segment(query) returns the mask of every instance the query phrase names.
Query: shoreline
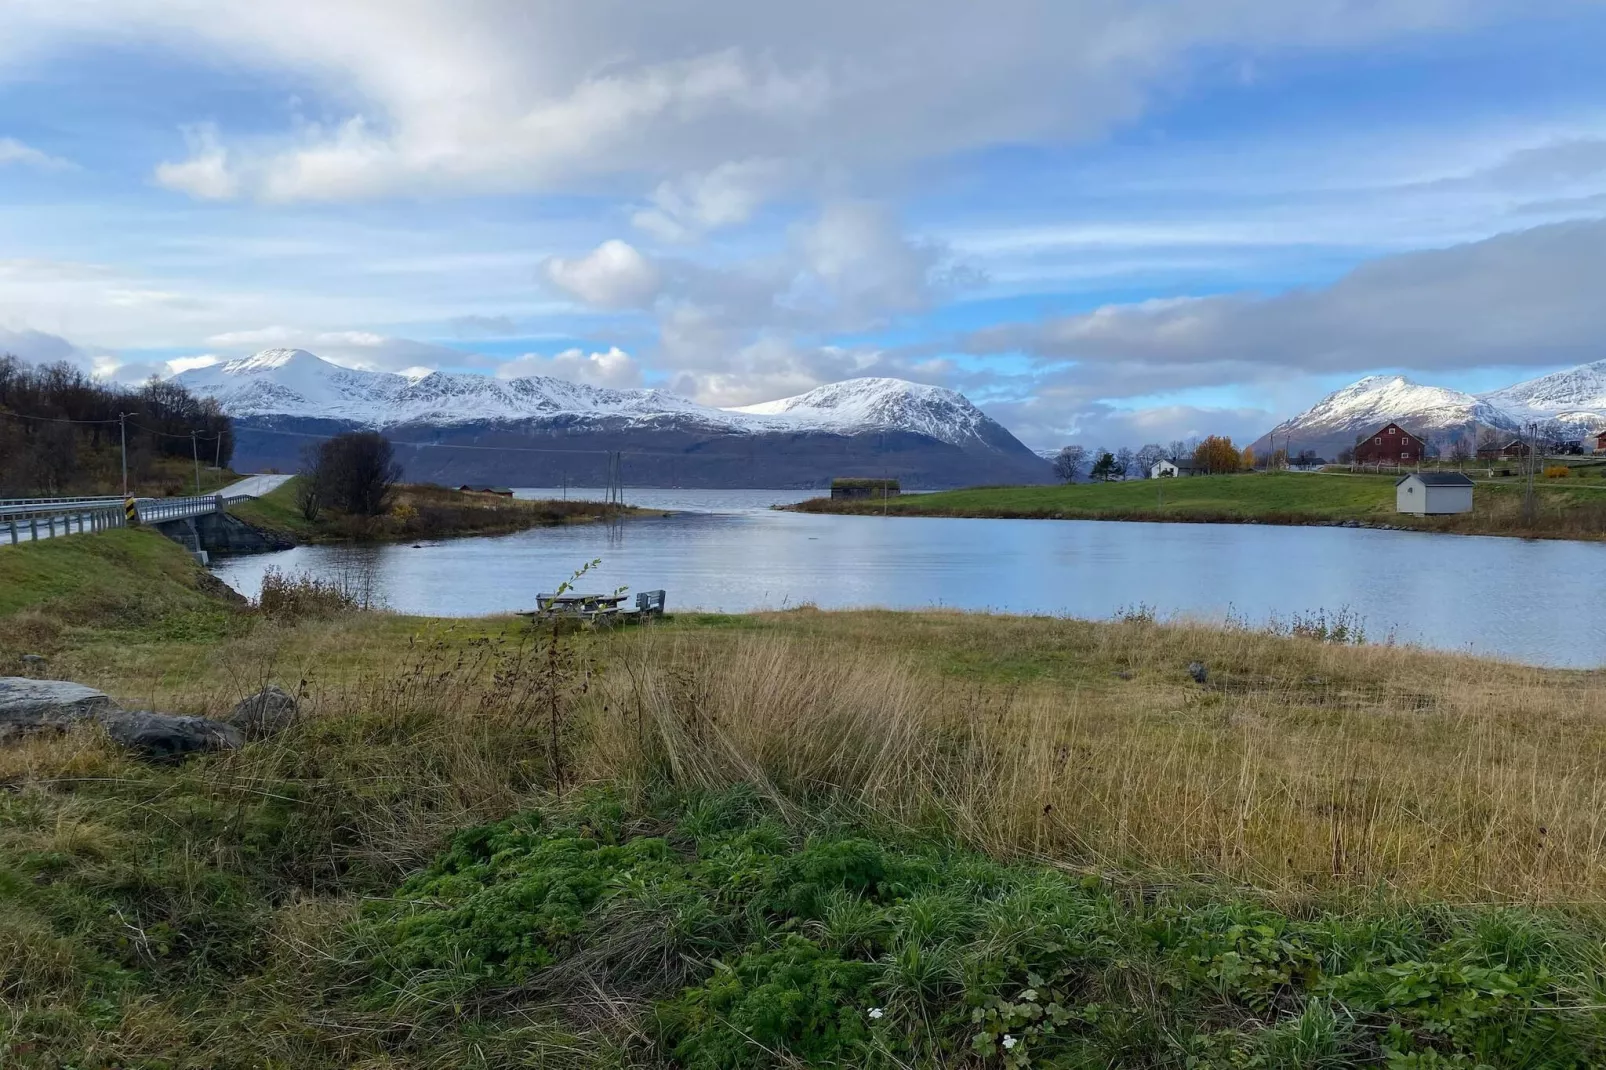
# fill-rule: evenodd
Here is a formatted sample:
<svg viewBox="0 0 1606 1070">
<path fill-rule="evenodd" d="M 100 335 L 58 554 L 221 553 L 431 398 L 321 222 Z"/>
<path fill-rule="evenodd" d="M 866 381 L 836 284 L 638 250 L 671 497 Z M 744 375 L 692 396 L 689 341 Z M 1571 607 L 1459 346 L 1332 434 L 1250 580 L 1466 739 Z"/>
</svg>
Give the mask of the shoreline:
<svg viewBox="0 0 1606 1070">
<path fill-rule="evenodd" d="M 1606 542 L 1606 497 L 1596 498 L 1602 488 L 1580 485 L 1539 487 L 1532 519 L 1525 518 L 1520 486 L 1481 483 L 1473 512 L 1429 517 L 1393 512 L 1393 480 L 1368 476 L 1303 474 L 1243 474 L 1165 481 L 1166 505 L 1154 506 L 1155 489 L 1150 480 L 1051 486 L 985 487 L 898 496 L 887 500 L 815 498 L 774 508 L 807 514 L 972 519 L 1074 520 L 1140 523 L 1234 524 L 1295 527 L 1329 527 L 1592 543 Z"/>
</svg>

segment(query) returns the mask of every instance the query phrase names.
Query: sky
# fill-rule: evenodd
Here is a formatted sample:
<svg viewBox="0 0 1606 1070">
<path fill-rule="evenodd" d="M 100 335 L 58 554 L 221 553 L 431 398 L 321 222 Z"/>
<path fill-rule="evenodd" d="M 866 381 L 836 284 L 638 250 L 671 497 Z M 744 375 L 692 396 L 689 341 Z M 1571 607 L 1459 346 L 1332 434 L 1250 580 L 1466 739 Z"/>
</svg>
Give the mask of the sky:
<svg viewBox="0 0 1606 1070">
<path fill-rule="evenodd" d="M 1079 441 L 1132 445 L 1221 432 L 1245 441 L 1362 374 L 1394 374 L 1480 391 L 1606 356 L 1606 4 L 1591 0 L 816 0 L 813 4 L 502 0 L 6 0 L 0 7 L 0 349 L 36 361 L 64 359 L 126 382 L 285 345 L 364 369 L 554 376 L 617 388 L 660 386 L 714 405 L 747 405 L 853 376 L 888 375 L 959 389 L 1034 448 Z"/>
</svg>

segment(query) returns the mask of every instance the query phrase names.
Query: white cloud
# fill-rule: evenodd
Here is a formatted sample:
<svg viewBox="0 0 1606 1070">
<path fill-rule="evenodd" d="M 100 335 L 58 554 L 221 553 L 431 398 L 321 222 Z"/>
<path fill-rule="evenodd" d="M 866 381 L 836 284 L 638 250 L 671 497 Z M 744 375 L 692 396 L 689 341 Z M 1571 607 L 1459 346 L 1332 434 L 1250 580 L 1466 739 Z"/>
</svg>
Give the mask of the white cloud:
<svg viewBox="0 0 1606 1070">
<path fill-rule="evenodd" d="M 1119 366 L 1122 373 L 1167 381 L 1211 367 L 1213 376 L 1229 366 L 1272 372 L 1356 372 L 1379 368 L 1436 369 L 1576 363 L 1606 357 L 1606 303 L 1601 300 L 1598 280 L 1606 275 L 1606 219 L 1548 225 L 1447 248 L 1388 256 L 1363 264 L 1330 286 L 1266 296 L 1242 294 L 1119 305 L 1033 324 L 1003 325 L 974 333 L 967 344 L 976 353 L 1023 351 L 1045 360 Z"/>
<path fill-rule="evenodd" d="M 606 351 L 587 353 L 580 349 L 570 349 L 551 356 L 531 353 L 500 365 L 495 372 L 498 378 L 509 379 L 533 376 L 551 376 L 568 381 L 618 389 L 635 389 L 643 385 L 642 367 L 632 356 L 616 347 L 612 347 Z"/>
<path fill-rule="evenodd" d="M 822 175 L 838 168 L 886 168 L 994 144 L 1082 138 L 1141 112 L 1150 87 L 1172 80 L 1202 52 L 1229 50 L 1248 57 L 1276 47 L 1347 47 L 1533 7 L 1510 0 L 1407 0 L 1362 5 L 1349 0 L 1242 0 L 1214 3 L 1005 0 L 986 6 L 966 0 L 933 0 L 921 5 L 834 0 L 808 5 L 754 5 L 744 0 L 622 7 L 616 3 L 534 6 L 513 0 L 281 1 L 109 0 L 77 4 L 15 0 L 0 11 L 0 38 L 14 54 L 58 54 L 63 40 L 126 42 L 146 38 L 200 57 L 290 73 L 331 104 L 334 121 L 296 121 L 276 135 L 232 136 L 194 146 L 188 159 L 165 164 L 160 180 L 198 195 L 322 200 L 402 194 L 571 188 L 599 175 L 645 175 L 654 184 L 687 174 L 708 176 L 710 189 L 669 190 L 658 211 L 673 221 L 683 200 L 687 219 L 703 226 L 753 210 L 747 195 L 720 194 L 722 170 L 777 159 Z"/>
<path fill-rule="evenodd" d="M 661 182 L 651 196 L 652 207 L 637 212 L 631 219 L 636 226 L 666 241 L 685 242 L 713 229 L 744 223 L 750 219 L 759 207 L 787 183 L 787 164 L 777 160 L 754 159 L 737 162 L 725 162 L 706 172 L 685 175 L 676 180 Z"/>
<path fill-rule="evenodd" d="M 607 241 L 585 256 L 576 259 L 552 258 L 543 265 L 543 276 L 554 286 L 585 304 L 604 309 L 641 308 L 651 304 L 659 292 L 661 279 L 658 267 L 630 244 L 616 239 Z"/>
<path fill-rule="evenodd" d="M 487 369 L 494 367 L 496 362 L 482 355 L 432 343 L 365 331 L 314 331 L 284 326 L 221 333 L 207 338 L 206 344 L 240 355 L 266 348 L 304 348 L 334 363 L 357 369 L 403 373 L 422 367 L 432 369 L 441 367 Z"/>
<path fill-rule="evenodd" d="M 154 174 L 155 181 L 165 188 L 206 200 L 227 200 L 237 196 L 240 186 L 238 177 L 230 170 L 228 150 L 219 143 L 215 126 L 204 124 L 185 130 L 185 136 L 192 155 L 180 162 L 164 162 L 158 165 Z"/>
<path fill-rule="evenodd" d="M 34 364 L 63 361 L 88 369 L 91 365 L 91 359 L 85 351 L 63 337 L 29 328 L 12 329 L 0 325 L 0 355 L 12 355 Z"/>
<path fill-rule="evenodd" d="M 0 167 L 12 164 L 32 167 L 42 170 L 67 170 L 74 166 L 68 161 L 48 154 L 11 137 L 0 137 Z"/>
</svg>

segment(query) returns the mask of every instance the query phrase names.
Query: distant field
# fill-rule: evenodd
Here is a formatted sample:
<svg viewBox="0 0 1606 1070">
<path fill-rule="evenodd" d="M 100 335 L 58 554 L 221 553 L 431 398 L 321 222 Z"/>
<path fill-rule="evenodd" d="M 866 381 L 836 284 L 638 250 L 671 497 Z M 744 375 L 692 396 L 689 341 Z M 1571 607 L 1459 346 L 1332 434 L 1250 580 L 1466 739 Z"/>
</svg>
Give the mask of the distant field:
<svg viewBox="0 0 1606 1070">
<path fill-rule="evenodd" d="M 793 507 L 799 511 L 924 516 L 1301 524 L 1329 524 L 1350 521 L 1462 533 L 1584 538 L 1606 537 L 1606 481 L 1579 479 L 1546 481 L 1538 490 L 1538 507 L 1531 521 L 1522 516 L 1522 488 L 1513 481 L 1483 481 L 1476 487 L 1474 513 L 1453 517 L 1416 518 L 1394 512 L 1394 476 L 1330 473 L 1248 473 L 1238 475 L 1049 486 L 985 487 L 899 497 L 889 501 L 816 499 Z"/>
</svg>

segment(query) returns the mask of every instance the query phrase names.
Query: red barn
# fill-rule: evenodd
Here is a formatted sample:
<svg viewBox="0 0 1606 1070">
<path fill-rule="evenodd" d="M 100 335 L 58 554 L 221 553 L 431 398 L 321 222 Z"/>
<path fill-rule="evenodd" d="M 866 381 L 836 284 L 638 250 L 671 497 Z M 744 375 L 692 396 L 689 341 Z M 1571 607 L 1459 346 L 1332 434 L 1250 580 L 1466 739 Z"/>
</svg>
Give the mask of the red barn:
<svg viewBox="0 0 1606 1070">
<path fill-rule="evenodd" d="M 1425 445 L 1422 440 L 1393 422 L 1359 441 L 1353 450 L 1356 463 L 1407 465 L 1420 463 L 1424 456 Z"/>
</svg>

